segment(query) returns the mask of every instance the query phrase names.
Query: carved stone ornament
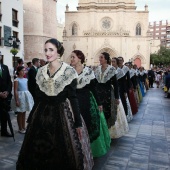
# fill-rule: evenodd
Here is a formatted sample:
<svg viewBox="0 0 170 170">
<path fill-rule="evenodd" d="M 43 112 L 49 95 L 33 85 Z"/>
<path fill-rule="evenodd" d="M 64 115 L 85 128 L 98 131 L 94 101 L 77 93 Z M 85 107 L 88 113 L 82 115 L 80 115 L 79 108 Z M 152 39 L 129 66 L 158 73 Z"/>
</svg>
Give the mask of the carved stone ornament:
<svg viewBox="0 0 170 170">
<path fill-rule="evenodd" d="M 113 22 L 111 19 L 112 18 L 106 17 L 102 19 L 101 22 L 101 26 L 103 30 L 110 30 L 112 28 Z"/>
<path fill-rule="evenodd" d="M 73 48 L 74 51 L 76 49 L 76 45 L 74 43 Z"/>
<path fill-rule="evenodd" d="M 139 46 L 138 44 L 137 49 L 140 50 L 140 45 Z"/>
<path fill-rule="evenodd" d="M 115 31 L 111 31 L 105 30 L 99 31 L 94 29 L 86 30 L 88 31 L 83 31 L 83 35 L 89 37 L 94 37 L 99 36 L 97 37 L 110 36 L 108 37 L 114 36 L 112 37 L 119 36 L 126 37 L 130 36 L 130 31 L 126 30 L 125 30 L 121 28 L 121 29 Z"/>
</svg>

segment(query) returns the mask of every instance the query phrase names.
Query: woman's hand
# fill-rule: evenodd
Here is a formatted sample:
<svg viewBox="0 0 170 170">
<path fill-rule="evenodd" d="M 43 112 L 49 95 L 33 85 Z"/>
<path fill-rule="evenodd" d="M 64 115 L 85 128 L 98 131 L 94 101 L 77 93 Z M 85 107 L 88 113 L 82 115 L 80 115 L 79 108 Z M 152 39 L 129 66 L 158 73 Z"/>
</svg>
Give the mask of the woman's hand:
<svg viewBox="0 0 170 170">
<path fill-rule="evenodd" d="M 16 101 L 16 106 L 19 107 L 20 105 L 19 101 Z"/>
<path fill-rule="evenodd" d="M 98 106 L 99 111 L 102 112 L 103 111 L 103 107 L 102 106 Z"/>
<path fill-rule="evenodd" d="M 127 93 L 124 93 L 125 99 L 127 98 Z"/>
<path fill-rule="evenodd" d="M 120 102 L 119 103 L 119 99 L 115 99 L 115 102 L 118 106 Z"/>
<path fill-rule="evenodd" d="M 79 128 L 76 128 L 76 130 L 78 134 L 79 140 L 83 139 L 82 138 L 82 130 L 79 126 Z"/>
</svg>

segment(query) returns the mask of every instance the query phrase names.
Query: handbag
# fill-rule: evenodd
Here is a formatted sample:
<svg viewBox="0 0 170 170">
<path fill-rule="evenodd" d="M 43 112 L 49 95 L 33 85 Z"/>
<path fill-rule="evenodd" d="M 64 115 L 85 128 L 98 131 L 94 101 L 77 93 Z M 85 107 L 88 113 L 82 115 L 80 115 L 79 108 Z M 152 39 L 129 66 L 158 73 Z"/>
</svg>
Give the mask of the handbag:
<svg viewBox="0 0 170 170">
<path fill-rule="evenodd" d="M 164 92 L 167 92 L 168 90 L 166 86 L 164 86 Z"/>
</svg>

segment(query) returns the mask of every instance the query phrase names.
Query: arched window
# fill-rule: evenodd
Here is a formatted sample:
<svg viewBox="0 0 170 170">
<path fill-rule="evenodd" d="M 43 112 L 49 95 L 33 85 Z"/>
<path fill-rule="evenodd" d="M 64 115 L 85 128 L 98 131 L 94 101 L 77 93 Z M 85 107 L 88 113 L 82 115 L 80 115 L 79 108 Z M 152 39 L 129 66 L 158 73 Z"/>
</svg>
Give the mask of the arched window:
<svg viewBox="0 0 170 170">
<path fill-rule="evenodd" d="M 72 35 L 77 35 L 77 32 L 78 28 L 76 24 L 74 23 L 72 26 Z"/>
<path fill-rule="evenodd" d="M 141 35 L 141 24 L 138 23 L 136 27 L 136 35 Z"/>
</svg>

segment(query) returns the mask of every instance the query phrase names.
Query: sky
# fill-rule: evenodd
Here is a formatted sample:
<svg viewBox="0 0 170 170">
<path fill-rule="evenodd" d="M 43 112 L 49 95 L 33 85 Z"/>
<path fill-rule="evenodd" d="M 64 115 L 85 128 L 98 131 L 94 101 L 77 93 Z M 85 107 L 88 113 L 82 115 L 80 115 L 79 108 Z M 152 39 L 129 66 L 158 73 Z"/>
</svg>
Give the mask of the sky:
<svg viewBox="0 0 170 170">
<path fill-rule="evenodd" d="M 149 13 L 149 21 L 151 22 L 155 21 L 159 21 L 164 20 L 162 21 L 169 20 L 170 22 L 170 0 L 136 0 L 135 3 L 136 1 L 137 10 L 144 10 L 145 3 L 146 4 L 148 5 Z M 77 6 L 78 6 L 78 0 L 58 0 L 57 3 L 57 17 L 59 22 L 64 22 L 65 18 L 65 7 L 67 3 L 69 6 L 69 10 L 71 11 L 75 11 Z"/>
</svg>

